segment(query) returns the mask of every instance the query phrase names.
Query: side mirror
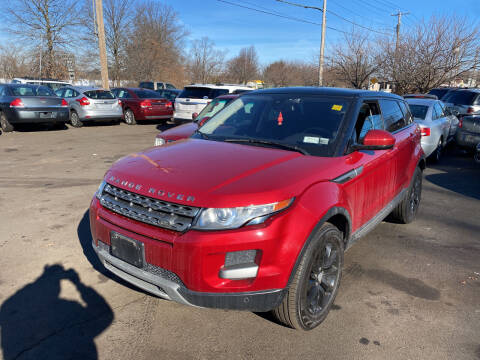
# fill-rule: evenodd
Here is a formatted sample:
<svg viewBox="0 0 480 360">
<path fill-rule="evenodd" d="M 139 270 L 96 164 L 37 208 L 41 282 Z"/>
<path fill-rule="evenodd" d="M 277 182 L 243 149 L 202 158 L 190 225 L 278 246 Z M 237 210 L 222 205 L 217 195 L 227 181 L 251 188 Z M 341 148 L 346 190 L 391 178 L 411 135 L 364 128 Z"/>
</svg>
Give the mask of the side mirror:
<svg viewBox="0 0 480 360">
<path fill-rule="evenodd" d="M 193 113 L 192 114 L 192 120 L 195 120 L 198 115 L 198 114 L 199 113 L 195 112 Z"/>
<path fill-rule="evenodd" d="M 357 144 L 353 145 L 353 150 L 385 150 L 392 149 L 395 143 L 395 137 L 390 133 L 384 130 L 369 130 L 363 140 L 362 144 Z"/>
<path fill-rule="evenodd" d="M 203 117 L 205 118 L 201 119 L 201 122 L 200 120 L 198 124 L 199 126 L 199 127 L 204 125 L 210 118 L 211 117 Z"/>
</svg>

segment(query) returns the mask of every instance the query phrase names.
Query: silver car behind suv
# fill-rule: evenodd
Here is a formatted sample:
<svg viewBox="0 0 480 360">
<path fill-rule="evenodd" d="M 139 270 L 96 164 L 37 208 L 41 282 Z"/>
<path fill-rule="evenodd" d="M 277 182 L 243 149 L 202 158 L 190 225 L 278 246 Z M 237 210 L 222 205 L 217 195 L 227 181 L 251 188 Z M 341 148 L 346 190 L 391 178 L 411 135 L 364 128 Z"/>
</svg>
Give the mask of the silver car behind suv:
<svg viewBox="0 0 480 360">
<path fill-rule="evenodd" d="M 62 97 L 68 102 L 70 110 L 70 121 L 73 127 L 81 127 L 85 121 L 120 121 L 123 117 L 123 112 L 121 102 L 110 91 L 95 87 L 71 86 L 66 86 L 55 91 L 58 97 Z"/>
<path fill-rule="evenodd" d="M 421 145 L 425 155 L 435 162 L 439 161 L 443 151 L 448 142 L 454 139 L 458 126 L 459 120 L 445 106 L 442 101 L 436 99 L 436 96 L 420 95 L 407 95 L 405 98 L 408 104 L 415 122 L 419 123 L 421 130 Z"/>
</svg>

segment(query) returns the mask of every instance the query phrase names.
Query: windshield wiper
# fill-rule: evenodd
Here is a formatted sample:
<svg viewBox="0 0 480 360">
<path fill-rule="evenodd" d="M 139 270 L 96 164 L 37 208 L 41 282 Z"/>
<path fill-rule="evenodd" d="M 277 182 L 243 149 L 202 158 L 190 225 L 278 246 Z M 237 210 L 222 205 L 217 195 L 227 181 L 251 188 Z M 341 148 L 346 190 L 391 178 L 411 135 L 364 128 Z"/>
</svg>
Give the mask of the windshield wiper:
<svg viewBox="0 0 480 360">
<path fill-rule="evenodd" d="M 228 138 L 223 140 L 223 141 L 228 142 L 249 143 L 254 144 L 261 144 L 273 146 L 279 148 L 281 148 L 302 153 L 304 155 L 310 155 L 307 151 L 297 146 L 266 140 L 255 139 L 235 138 Z"/>
<path fill-rule="evenodd" d="M 199 134 L 203 139 L 208 140 L 209 138 L 209 136 L 202 132 L 198 130 L 197 130 L 193 133 L 195 134 Z"/>
</svg>

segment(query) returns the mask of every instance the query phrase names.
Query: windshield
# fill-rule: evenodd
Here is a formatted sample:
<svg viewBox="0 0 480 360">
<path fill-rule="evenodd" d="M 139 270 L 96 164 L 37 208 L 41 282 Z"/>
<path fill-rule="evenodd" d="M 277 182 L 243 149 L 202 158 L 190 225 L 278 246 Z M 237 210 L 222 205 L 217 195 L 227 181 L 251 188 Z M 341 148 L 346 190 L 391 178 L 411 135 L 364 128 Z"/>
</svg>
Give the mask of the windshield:
<svg viewBox="0 0 480 360">
<path fill-rule="evenodd" d="M 152 90 L 142 89 L 140 90 L 134 90 L 134 92 L 138 97 L 144 99 L 159 98 L 163 97 L 157 92 Z"/>
<path fill-rule="evenodd" d="M 243 96 L 230 104 L 222 111 L 213 116 L 201 129 L 201 136 L 206 137 L 211 140 L 235 142 L 235 140 L 250 145 L 268 146 L 267 142 L 288 145 L 302 149 L 312 155 L 323 156 L 331 156 L 342 123 L 350 105 L 350 101 L 344 98 L 307 95 L 271 94 L 267 95 Z M 255 143 L 255 140 L 262 140 L 262 144 Z M 251 142 L 245 143 L 245 138 Z"/>
<path fill-rule="evenodd" d="M 427 112 L 429 107 L 424 105 L 419 105 L 409 104 L 409 107 L 412 114 L 414 118 L 425 120 Z"/>
<path fill-rule="evenodd" d="M 17 86 L 11 87 L 11 91 L 14 97 L 15 96 L 56 96 L 56 95 L 53 91 L 48 88 L 44 86 L 38 86 L 27 85 L 23 86 Z"/>
<path fill-rule="evenodd" d="M 232 100 L 233 99 L 215 99 L 209 103 L 199 114 L 195 120 L 200 121 L 207 117 L 211 117 L 218 112 L 224 108 L 226 104 Z"/>
</svg>

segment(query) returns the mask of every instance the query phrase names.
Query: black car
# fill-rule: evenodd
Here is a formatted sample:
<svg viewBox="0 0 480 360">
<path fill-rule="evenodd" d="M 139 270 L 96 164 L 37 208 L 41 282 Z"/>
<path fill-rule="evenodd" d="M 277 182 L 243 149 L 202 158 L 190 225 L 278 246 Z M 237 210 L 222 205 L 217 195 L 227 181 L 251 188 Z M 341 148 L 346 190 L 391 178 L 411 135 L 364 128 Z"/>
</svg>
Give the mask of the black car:
<svg viewBox="0 0 480 360">
<path fill-rule="evenodd" d="M 3 132 L 8 132 L 13 131 L 15 125 L 29 123 L 40 123 L 63 124 L 69 120 L 69 110 L 68 103 L 63 99 L 59 97 L 48 87 L 28 84 L 0 84 L 0 126 Z"/>
</svg>

